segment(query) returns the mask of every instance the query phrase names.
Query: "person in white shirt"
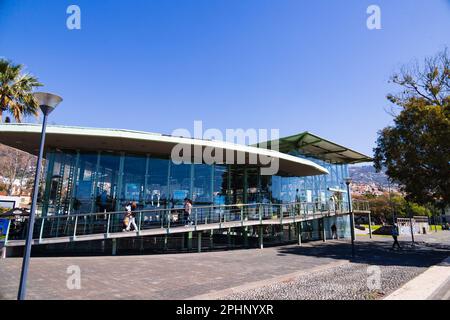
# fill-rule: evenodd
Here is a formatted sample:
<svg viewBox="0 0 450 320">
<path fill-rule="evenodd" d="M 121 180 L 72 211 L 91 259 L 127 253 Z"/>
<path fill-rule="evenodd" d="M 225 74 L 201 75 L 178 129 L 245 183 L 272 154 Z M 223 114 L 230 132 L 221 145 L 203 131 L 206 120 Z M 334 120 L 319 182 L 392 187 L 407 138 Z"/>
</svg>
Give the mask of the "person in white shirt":
<svg viewBox="0 0 450 320">
<path fill-rule="evenodd" d="M 133 226 L 134 230 L 134 231 L 138 231 L 138 227 L 137 227 L 135 219 L 137 206 L 136 202 L 133 202 L 130 207 L 130 210 L 128 211 L 129 221 L 126 231 L 131 231 L 131 226 Z"/>
</svg>

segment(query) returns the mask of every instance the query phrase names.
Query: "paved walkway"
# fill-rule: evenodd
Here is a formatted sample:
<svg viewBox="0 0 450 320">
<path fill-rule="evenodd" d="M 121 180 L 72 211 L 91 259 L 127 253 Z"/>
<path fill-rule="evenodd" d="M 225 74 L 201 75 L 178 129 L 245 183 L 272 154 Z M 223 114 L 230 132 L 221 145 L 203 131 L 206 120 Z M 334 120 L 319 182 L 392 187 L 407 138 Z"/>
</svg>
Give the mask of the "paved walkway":
<svg viewBox="0 0 450 320">
<path fill-rule="evenodd" d="M 215 292 L 302 271 L 307 272 L 326 265 L 332 267 L 350 258 L 350 247 L 348 241 L 330 241 L 326 243 L 320 242 L 310 243 L 300 247 L 294 245 L 272 248 L 201 253 L 166 255 L 98 257 L 32 258 L 30 268 L 28 287 L 28 299 L 184 299 Z M 439 262 L 450 254 L 450 231 L 442 235 L 426 236 L 419 240 L 434 239 L 428 244 L 423 244 L 416 248 L 410 248 L 404 243 L 405 249 L 401 251 L 390 251 L 390 239 L 382 238 L 373 240 L 357 239 L 357 258 L 350 261 L 357 263 L 392 265 L 405 265 L 427 267 Z M 15 299 L 21 267 L 21 258 L 0 259 L 0 299 Z M 81 272 L 81 289 L 68 290 L 67 281 L 70 275 L 66 270 L 71 266 L 79 267 Z"/>
<path fill-rule="evenodd" d="M 450 302 L 450 279 L 448 279 L 445 283 L 428 298 L 428 300 L 449 300 Z"/>
<path fill-rule="evenodd" d="M 440 294 L 436 291 L 440 291 L 443 286 L 445 287 L 450 278 L 450 257 L 439 264 L 431 267 L 421 274 L 407 283 L 384 299 L 387 300 L 416 300 L 437 299 L 445 298 L 446 294 Z"/>
</svg>

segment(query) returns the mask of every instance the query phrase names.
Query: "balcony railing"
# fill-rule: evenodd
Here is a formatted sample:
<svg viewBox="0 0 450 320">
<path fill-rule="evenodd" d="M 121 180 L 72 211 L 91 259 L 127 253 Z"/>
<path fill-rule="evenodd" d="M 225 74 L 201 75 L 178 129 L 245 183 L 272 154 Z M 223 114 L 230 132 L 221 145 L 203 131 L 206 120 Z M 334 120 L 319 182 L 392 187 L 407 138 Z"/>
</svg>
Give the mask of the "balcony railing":
<svg viewBox="0 0 450 320">
<path fill-rule="evenodd" d="M 135 217 L 138 233 L 151 229 L 165 229 L 169 231 L 175 228 L 191 226 L 195 229 L 200 226 L 215 225 L 224 225 L 229 222 L 239 222 L 243 225 L 249 222 L 256 222 L 252 225 L 267 223 L 280 224 L 348 213 L 348 203 L 340 202 L 301 202 L 299 203 L 279 204 L 259 203 L 251 204 L 217 205 L 193 207 L 189 217 L 185 217 L 183 208 L 141 210 L 135 211 Z M 62 237 L 70 237 L 75 240 L 78 236 L 98 234 L 103 234 L 107 237 L 113 233 L 123 232 L 124 228 L 125 211 L 109 212 L 65 215 L 55 215 L 36 218 L 33 233 L 33 239 L 39 240 Z M 6 234 L 5 243 L 10 240 L 24 240 L 28 219 L 23 217 L 20 219 L 10 220 Z M 352 205 L 353 211 L 361 210 L 368 211 L 368 202 L 358 201 L 353 201 Z"/>
</svg>

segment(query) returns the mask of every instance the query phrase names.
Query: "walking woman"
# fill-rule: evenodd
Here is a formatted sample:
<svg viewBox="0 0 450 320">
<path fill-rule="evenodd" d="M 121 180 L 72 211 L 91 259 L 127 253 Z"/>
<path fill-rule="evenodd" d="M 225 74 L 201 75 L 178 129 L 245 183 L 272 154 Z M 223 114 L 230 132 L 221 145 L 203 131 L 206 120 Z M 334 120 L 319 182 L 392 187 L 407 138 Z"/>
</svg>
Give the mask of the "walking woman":
<svg viewBox="0 0 450 320">
<path fill-rule="evenodd" d="M 131 202 L 128 202 L 126 206 L 125 207 L 125 212 L 123 220 L 123 232 L 128 231 L 129 227 L 130 218 L 131 212 Z"/>
<path fill-rule="evenodd" d="M 136 202 L 132 202 L 131 207 L 131 209 L 129 213 L 129 221 L 126 231 L 131 231 L 131 226 L 133 226 L 134 231 L 138 231 L 138 228 L 135 221 L 137 205 Z"/>
</svg>

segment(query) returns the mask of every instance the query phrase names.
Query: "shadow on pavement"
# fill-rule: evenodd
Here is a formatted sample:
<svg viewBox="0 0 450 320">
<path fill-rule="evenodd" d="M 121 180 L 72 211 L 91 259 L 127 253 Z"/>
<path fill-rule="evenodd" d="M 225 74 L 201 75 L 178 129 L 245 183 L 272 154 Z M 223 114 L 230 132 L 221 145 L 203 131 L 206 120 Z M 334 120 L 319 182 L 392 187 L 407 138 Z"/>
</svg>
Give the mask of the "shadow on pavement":
<svg viewBox="0 0 450 320">
<path fill-rule="evenodd" d="M 433 244 L 433 243 L 416 242 L 414 246 L 410 243 L 404 241 L 400 243 L 403 249 L 399 250 L 392 250 L 392 242 L 386 241 L 355 241 L 355 257 L 351 257 L 351 246 L 350 242 L 345 241 L 332 241 L 332 243 L 323 242 L 321 243 L 317 242 L 312 245 L 304 246 L 295 246 L 279 248 L 277 254 L 282 255 L 293 254 L 303 256 L 310 256 L 324 258 L 328 258 L 340 260 L 347 259 L 354 263 L 368 264 L 390 266 L 428 267 L 437 264 L 450 255 L 450 245 L 444 245 L 440 243 Z"/>
</svg>

